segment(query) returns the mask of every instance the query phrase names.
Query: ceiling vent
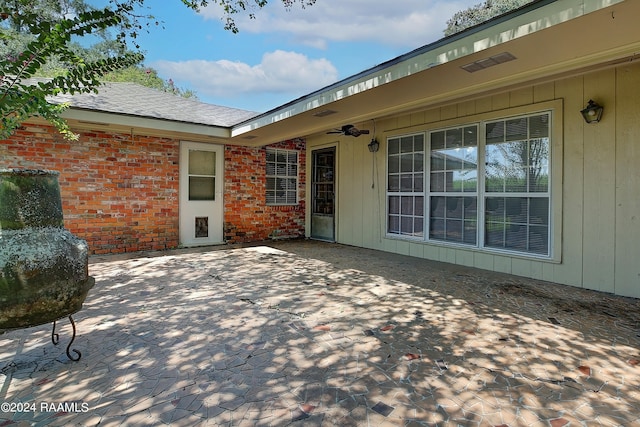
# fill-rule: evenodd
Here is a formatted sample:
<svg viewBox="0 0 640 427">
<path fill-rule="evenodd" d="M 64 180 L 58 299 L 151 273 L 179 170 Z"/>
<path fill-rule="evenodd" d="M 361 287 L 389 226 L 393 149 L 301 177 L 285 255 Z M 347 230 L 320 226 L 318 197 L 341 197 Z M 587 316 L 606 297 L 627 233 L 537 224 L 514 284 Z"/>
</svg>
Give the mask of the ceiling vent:
<svg viewBox="0 0 640 427">
<path fill-rule="evenodd" d="M 337 113 L 337 111 L 326 109 L 313 114 L 314 117 L 324 117 L 333 114 Z"/>
<path fill-rule="evenodd" d="M 486 58 L 481 59 L 465 65 L 461 66 L 461 68 L 468 72 L 472 73 L 478 71 L 497 65 L 517 59 L 515 56 L 508 52 L 504 52 L 499 54 Z"/>
</svg>

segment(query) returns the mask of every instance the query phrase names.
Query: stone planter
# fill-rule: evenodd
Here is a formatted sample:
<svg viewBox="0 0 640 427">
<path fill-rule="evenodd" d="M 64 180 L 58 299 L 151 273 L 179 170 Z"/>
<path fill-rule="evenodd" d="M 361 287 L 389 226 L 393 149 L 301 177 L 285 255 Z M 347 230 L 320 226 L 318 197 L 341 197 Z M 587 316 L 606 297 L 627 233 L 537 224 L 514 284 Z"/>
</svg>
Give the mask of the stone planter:
<svg viewBox="0 0 640 427">
<path fill-rule="evenodd" d="M 94 284 L 94 279 L 88 275 L 88 250 L 86 242 L 76 237 L 63 227 L 62 207 L 57 172 L 40 170 L 0 169 L 0 332 L 39 325 L 67 317 L 80 310 L 89 290 Z"/>
</svg>

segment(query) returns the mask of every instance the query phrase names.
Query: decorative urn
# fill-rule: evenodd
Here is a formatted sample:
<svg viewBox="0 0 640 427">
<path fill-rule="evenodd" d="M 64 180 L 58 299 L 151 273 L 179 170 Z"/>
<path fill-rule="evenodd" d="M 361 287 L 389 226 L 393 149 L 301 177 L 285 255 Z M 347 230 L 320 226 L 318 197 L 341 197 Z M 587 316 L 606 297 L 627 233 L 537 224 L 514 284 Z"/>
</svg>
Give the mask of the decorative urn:
<svg viewBox="0 0 640 427">
<path fill-rule="evenodd" d="M 88 248 L 86 243 L 64 228 L 58 173 L 54 171 L 21 169 L 0 169 L 0 333 L 9 330 L 36 326 L 70 316 L 80 310 L 89 290 L 94 284 L 94 279 L 88 275 Z"/>
</svg>

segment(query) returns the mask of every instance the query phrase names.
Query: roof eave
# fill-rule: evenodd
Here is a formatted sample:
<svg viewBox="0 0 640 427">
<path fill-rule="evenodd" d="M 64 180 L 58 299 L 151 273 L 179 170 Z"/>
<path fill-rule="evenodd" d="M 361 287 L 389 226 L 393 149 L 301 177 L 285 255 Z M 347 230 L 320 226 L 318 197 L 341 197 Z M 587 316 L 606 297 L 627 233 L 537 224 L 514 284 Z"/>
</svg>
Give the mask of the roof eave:
<svg viewBox="0 0 640 427">
<path fill-rule="evenodd" d="M 314 110 L 318 112 L 330 109 L 332 104 L 428 70 L 440 67 L 459 59 L 557 25 L 592 12 L 611 6 L 625 0 L 539 0 L 516 10 L 430 44 L 326 87 L 286 104 L 233 126 L 231 133 L 232 138 L 246 138 L 257 130 Z"/>
<path fill-rule="evenodd" d="M 161 133 L 184 134 L 197 135 L 199 139 L 203 137 L 212 139 L 221 142 L 228 140 L 231 135 L 231 128 L 227 127 L 215 126 L 153 118 L 89 110 L 72 107 L 63 112 L 62 117 L 67 120 L 72 121 L 80 127 L 105 128 L 124 128 L 132 130 L 144 129 L 148 130 L 151 129 Z"/>
</svg>

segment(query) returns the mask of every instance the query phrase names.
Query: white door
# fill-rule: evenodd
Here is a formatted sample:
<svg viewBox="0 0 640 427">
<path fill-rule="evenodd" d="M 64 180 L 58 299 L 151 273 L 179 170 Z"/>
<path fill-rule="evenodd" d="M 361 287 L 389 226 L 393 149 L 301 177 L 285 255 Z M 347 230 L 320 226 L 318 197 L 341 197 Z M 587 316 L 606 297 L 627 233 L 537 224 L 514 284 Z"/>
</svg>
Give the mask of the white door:
<svg viewBox="0 0 640 427">
<path fill-rule="evenodd" d="M 224 146 L 190 142 L 182 142 L 180 152 L 180 229 L 180 245 L 185 246 L 196 246 L 223 243 L 223 160 Z"/>
</svg>

